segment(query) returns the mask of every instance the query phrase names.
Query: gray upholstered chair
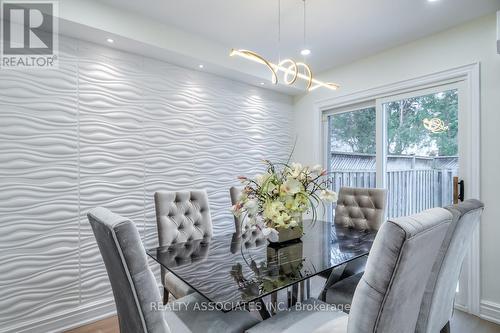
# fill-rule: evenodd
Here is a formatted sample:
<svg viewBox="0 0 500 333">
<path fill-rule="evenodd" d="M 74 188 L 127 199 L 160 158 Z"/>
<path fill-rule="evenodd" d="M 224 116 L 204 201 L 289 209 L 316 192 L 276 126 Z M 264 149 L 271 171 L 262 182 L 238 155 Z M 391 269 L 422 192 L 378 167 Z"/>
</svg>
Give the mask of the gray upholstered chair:
<svg viewBox="0 0 500 333">
<path fill-rule="evenodd" d="M 441 245 L 452 219 L 452 213 L 442 208 L 434 208 L 412 216 L 399 218 L 384 223 L 379 230 L 368 258 L 366 269 L 355 292 L 350 313 L 349 314 L 336 310 L 329 305 L 317 300 L 308 300 L 306 306 L 300 305 L 287 312 L 281 312 L 275 316 L 258 324 L 247 331 L 251 333 L 262 332 L 288 332 L 373 333 L 413 333 L 415 328 L 426 284 Z M 311 306 L 316 304 L 316 310 Z"/>
<path fill-rule="evenodd" d="M 446 207 L 454 216 L 453 221 L 443 242 L 442 246 L 435 263 L 423 297 L 415 333 L 424 333 L 449 332 L 449 324 L 453 311 L 456 288 L 459 279 L 462 263 L 472 240 L 473 233 L 479 224 L 481 214 L 484 208 L 483 203 L 477 200 L 471 199 L 457 205 Z"/>
<path fill-rule="evenodd" d="M 110 279 L 116 305 L 121 333 L 205 332 L 240 332 L 259 322 L 250 313 L 243 311 L 235 311 L 227 313 L 216 311 L 205 311 L 197 310 L 208 306 L 208 301 L 196 293 L 177 300 L 164 309 L 159 290 L 154 276 L 147 263 L 146 254 L 136 227 L 132 221 L 115 214 L 104 208 L 95 208 L 88 213 L 88 218 L 93 230 Z"/>
<path fill-rule="evenodd" d="M 258 246 L 266 242 L 267 242 L 267 238 L 259 232 L 252 230 L 247 227 L 243 228 L 241 218 L 234 216 L 235 232 L 233 235 L 231 246 L 231 252 L 235 253 L 240 250 L 240 246 L 243 245 L 247 248 Z M 229 191 L 230 192 L 231 204 L 235 205 L 239 198 L 241 191 L 235 187 L 231 187 Z"/>
<path fill-rule="evenodd" d="M 384 218 L 387 198 L 387 190 L 375 188 L 358 188 L 342 187 L 340 190 L 335 211 L 334 224 L 361 230 L 378 230 L 383 222 Z M 327 281 L 320 296 L 322 300 L 337 306 L 341 306 L 346 309 L 345 305 L 351 304 L 354 291 L 360 279 L 366 264 L 367 257 L 364 256 L 331 271 L 330 275 L 326 275 Z"/>
<path fill-rule="evenodd" d="M 160 191 L 155 193 L 154 197 L 155 201 L 157 225 L 159 241 L 159 246 L 168 246 L 172 244 L 195 240 L 212 238 L 212 223 L 209 206 L 207 193 L 203 190 L 194 190 L 192 191 L 181 191 L 177 192 L 167 191 Z M 180 298 L 194 292 L 194 290 L 173 274 L 162 267 L 161 277 L 164 288 L 164 300 L 167 301 L 170 292 L 175 298 Z"/>
<path fill-rule="evenodd" d="M 385 212 L 387 193 L 387 189 L 371 188 L 358 188 L 342 187 L 339 192 L 338 198 L 335 210 L 334 224 L 350 227 L 360 230 L 378 230 L 383 222 Z"/>
</svg>

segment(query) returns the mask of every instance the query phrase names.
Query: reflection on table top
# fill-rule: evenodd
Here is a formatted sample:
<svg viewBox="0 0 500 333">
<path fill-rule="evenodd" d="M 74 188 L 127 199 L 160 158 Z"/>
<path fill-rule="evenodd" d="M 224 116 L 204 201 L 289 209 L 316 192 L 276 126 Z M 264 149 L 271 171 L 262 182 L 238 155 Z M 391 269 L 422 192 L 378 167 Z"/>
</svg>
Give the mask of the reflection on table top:
<svg viewBox="0 0 500 333">
<path fill-rule="evenodd" d="M 376 234 L 374 231 L 362 231 L 338 226 L 322 221 L 304 221 L 304 236 L 298 241 L 285 244 L 280 246 L 269 243 L 258 230 L 247 231 L 241 235 L 233 233 L 217 236 L 208 239 L 196 240 L 148 250 L 148 254 L 159 263 L 212 302 L 231 303 L 231 308 L 245 302 L 250 302 L 352 260 L 360 256 L 368 254 Z"/>
</svg>

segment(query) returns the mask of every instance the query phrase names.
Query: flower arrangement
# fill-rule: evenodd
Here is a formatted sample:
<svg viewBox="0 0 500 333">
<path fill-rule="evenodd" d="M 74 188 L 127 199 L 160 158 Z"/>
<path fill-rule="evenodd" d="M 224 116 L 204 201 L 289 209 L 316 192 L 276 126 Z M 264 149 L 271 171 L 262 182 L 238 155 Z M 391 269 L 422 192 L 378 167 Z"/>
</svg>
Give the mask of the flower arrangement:
<svg viewBox="0 0 500 333">
<path fill-rule="evenodd" d="M 317 216 L 316 208 L 319 204 L 325 202 L 335 202 L 338 194 L 328 189 L 329 182 L 326 171 L 319 165 L 311 167 L 303 166 L 299 163 L 273 163 L 266 160 L 267 169 L 265 173 L 257 175 L 254 180 L 243 176 L 238 178 L 244 186 L 238 201 L 232 208 L 233 214 L 238 217 L 242 217 L 242 222 L 253 228 L 261 229 L 264 235 L 272 241 L 276 240 L 280 230 L 285 230 L 293 228 L 302 228 L 302 214 L 311 210 L 313 221 Z"/>
</svg>

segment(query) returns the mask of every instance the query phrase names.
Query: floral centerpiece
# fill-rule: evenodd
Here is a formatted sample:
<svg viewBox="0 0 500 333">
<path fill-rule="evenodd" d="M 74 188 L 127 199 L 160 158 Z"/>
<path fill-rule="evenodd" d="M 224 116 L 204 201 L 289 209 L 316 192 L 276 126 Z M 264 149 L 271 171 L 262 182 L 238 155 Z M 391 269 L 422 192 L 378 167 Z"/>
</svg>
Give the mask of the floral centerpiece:
<svg viewBox="0 0 500 333">
<path fill-rule="evenodd" d="M 265 173 L 257 175 L 254 180 L 243 176 L 238 177 L 244 186 L 238 201 L 232 208 L 233 213 L 245 224 L 252 228 L 261 229 L 263 233 L 272 242 L 281 242 L 301 237 L 303 233 L 302 228 L 302 217 L 305 212 L 311 212 L 313 221 L 317 216 L 316 209 L 321 202 L 335 202 L 338 194 L 328 189 L 329 182 L 326 171 L 319 165 L 311 167 L 302 165 L 298 163 L 273 163 L 266 160 L 267 169 Z"/>
</svg>

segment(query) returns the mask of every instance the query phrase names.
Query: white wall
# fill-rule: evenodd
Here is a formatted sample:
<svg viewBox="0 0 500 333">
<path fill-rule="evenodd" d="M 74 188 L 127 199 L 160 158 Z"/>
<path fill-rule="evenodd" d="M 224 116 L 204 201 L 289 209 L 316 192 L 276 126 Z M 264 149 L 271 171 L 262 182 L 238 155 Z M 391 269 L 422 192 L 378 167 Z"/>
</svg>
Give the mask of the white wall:
<svg viewBox="0 0 500 333">
<path fill-rule="evenodd" d="M 493 311 L 500 310 L 500 287 L 498 280 L 500 269 L 498 257 L 500 253 L 500 243 L 498 239 L 500 232 L 500 206 L 498 202 L 500 187 L 500 150 L 498 146 L 499 141 L 500 111 L 500 56 L 496 51 L 496 18 L 494 14 L 452 29 L 384 52 L 326 72 L 320 75 L 322 79 L 340 83 L 343 87 L 337 92 L 331 93 L 320 89 L 316 92 L 296 98 L 294 107 L 296 128 L 299 139 L 295 158 L 305 163 L 321 162 L 320 145 L 317 133 L 320 129 L 319 120 L 313 116 L 313 106 L 316 101 L 334 96 L 340 96 L 432 73 L 475 62 L 481 62 L 481 198 L 486 206 L 481 228 L 481 265 L 482 299 L 485 304 L 493 305 Z M 500 311 L 496 315 L 500 319 Z"/>
<path fill-rule="evenodd" d="M 497 51 L 499 55 L 500 53 L 500 11 L 498 11 L 497 14 Z"/>
<path fill-rule="evenodd" d="M 157 237 L 152 193 L 159 189 L 171 190 L 197 188 L 207 188 L 216 233 L 233 228 L 228 191 L 230 186 L 238 183 L 235 176 L 256 174 L 263 166 L 261 159 L 285 159 L 291 148 L 293 129 L 292 101 L 290 97 L 201 72 L 192 71 L 148 58 L 120 52 L 71 39 L 61 38 L 60 68 L 56 70 L 1 70 L 0 78 L 0 332 L 44 331 L 75 325 L 85 319 L 96 319 L 113 311 L 112 293 L 101 258 L 85 214 L 91 207 L 104 206 L 136 221 L 147 247 L 155 246 Z"/>
</svg>

